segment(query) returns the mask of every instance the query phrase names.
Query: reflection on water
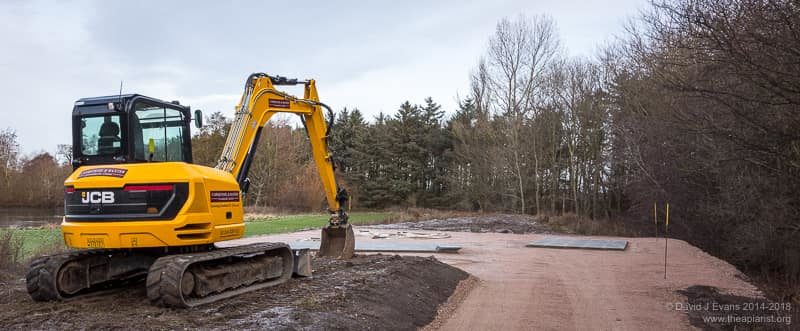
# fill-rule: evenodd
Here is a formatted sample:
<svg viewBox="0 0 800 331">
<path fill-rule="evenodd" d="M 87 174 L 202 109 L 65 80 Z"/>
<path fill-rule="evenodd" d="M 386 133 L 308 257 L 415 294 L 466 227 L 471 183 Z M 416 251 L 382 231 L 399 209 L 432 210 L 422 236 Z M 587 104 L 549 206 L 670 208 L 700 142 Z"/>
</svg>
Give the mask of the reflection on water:
<svg viewBox="0 0 800 331">
<path fill-rule="evenodd" d="M 0 228 L 11 227 L 39 227 L 54 224 L 59 224 L 62 218 L 63 210 L 62 208 L 49 209 L 49 208 L 42 209 L 34 208 L 4 208 L 0 207 Z"/>
</svg>

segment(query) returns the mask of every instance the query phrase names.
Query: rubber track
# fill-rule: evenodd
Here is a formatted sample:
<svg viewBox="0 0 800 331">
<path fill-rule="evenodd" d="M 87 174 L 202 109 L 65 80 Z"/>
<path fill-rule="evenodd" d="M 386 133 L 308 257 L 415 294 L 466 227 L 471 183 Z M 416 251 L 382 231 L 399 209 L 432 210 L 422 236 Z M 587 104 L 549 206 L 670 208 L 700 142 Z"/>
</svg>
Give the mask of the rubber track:
<svg viewBox="0 0 800 331">
<path fill-rule="evenodd" d="M 151 266 L 147 278 L 147 295 L 152 304 L 169 307 L 187 308 L 216 301 L 254 290 L 276 285 L 286 282 L 291 277 L 293 268 L 293 260 L 292 253 L 288 245 L 284 243 L 260 243 L 243 246 L 219 249 L 207 252 L 173 255 L 161 257 Z M 277 279 L 236 288 L 221 293 L 209 295 L 201 298 L 184 298 L 181 289 L 181 280 L 184 273 L 191 264 L 221 259 L 231 256 L 262 253 L 273 250 L 284 250 L 284 274 Z"/>
<path fill-rule="evenodd" d="M 53 255 L 40 257 L 33 260 L 26 275 L 26 284 L 27 290 L 31 297 L 36 301 L 44 301 L 63 300 L 80 296 L 80 294 L 72 296 L 62 296 L 57 288 L 56 279 L 59 269 L 65 264 L 70 261 L 83 258 L 88 256 L 107 253 L 112 251 L 100 249 L 101 250 L 85 250 L 69 252 Z"/>
</svg>

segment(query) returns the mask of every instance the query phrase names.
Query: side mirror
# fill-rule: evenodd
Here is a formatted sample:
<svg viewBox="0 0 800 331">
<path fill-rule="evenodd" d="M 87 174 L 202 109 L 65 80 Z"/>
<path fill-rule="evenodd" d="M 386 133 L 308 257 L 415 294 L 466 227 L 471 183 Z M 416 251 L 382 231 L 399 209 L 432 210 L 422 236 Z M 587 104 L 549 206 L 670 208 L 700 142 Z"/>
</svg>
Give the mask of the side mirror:
<svg viewBox="0 0 800 331">
<path fill-rule="evenodd" d="M 199 110 L 195 110 L 194 115 L 194 120 L 196 128 L 202 128 L 203 124 L 203 116 L 202 111 L 198 109 Z"/>
</svg>

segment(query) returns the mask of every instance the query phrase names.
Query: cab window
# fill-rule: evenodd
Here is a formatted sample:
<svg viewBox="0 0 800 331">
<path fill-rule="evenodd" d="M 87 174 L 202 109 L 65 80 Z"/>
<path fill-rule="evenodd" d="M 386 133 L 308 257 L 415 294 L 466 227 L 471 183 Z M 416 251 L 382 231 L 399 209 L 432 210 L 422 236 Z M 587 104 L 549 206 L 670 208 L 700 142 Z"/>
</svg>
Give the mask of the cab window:
<svg viewBox="0 0 800 331">
<path fill-rule="evenodd" d="M 88 116 L 80 119 L 81 131 L 80 151 L 83 156 L 114 156 L 122 154 L 122 140 L 120 134 L 120 115 L 105 115 L 103 116 Z"/>
<path fill-rule="evenodd" d="M 144 161 L 186 161 L 186 154 L 184 140 L 189 138 L 184 136 L 187 123 L 182 112 L 166 107 L 145 102 L 137 102 L 134 107 L 134 112 L 131 125 L 134 154 L 134 159 Z"/>
</svg>

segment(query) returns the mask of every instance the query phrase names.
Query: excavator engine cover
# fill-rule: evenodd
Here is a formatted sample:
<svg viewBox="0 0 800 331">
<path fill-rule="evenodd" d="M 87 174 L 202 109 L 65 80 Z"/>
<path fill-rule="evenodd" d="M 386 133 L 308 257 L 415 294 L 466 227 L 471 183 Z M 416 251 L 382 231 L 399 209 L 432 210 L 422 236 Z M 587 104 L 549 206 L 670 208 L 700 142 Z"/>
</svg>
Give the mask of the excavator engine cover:
<svg viewBox="0 0 800 331">
<path fill-rule="evenodd" d="M 354 232 L 350 224 L 345 224 L 343 225 L 329 225 L 322 229 L 320 250 L 319 251 L 318 256 L 327 257 L 333 257 L 343 259 L 349 259 L 354 256 L 355 242 Z"/>
</svg>

